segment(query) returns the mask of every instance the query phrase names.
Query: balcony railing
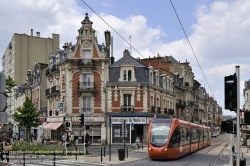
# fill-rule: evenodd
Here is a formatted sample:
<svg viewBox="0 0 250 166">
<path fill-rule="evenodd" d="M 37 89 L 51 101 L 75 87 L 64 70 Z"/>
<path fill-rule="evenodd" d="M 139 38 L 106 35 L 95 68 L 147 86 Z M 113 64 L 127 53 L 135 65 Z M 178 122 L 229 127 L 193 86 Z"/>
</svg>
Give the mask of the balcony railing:
<svg viewBox="0 0 250 166">
<path fill-rule="evenodd" d="M 157 113 L 160 114 L 161 114 L 161 108 L 159 107 L 157 107 Z"/>
<path fill-rule="evenodd" d="M 46 92 L 46 96 L 47 96 L 51 94 L 51 89 L 49 88 L 50 89 L 46 89 L 45 94 Z"/>
<path fill-rule="evenodd" d="M 134 106 L 132 105 L 122 105 L 121 110 L 121 112 L 132 112 L 133 114 L 134 110 Z"/>
<path fill-rule="evenodd" d="M 78 61 L 78 66 L 81 67 L 94 67 L 95 65 L 95 61 L 91 59 L 82 59 Z"/>
<path fill-rule="evenodd" d="M 81 108 L 81 113 L 84 113 L 86 115 L 92 115 L 92 108 Z"/>
<path fill-rule="evenodd" d="M 51 67 L 51 71 L 52 73 L 56 71 L 58 68 L 56 64 L 55 64 Z"/>
<path fill-rule="evenodd" d="M 56 85 L 52 87 L 51 90 L 51 94 L 57 93 L 60 92 L 60 86 L 58 85 Z"/>
<path fill-rule="evenodd" d="M 155 113 L 155 107 L 153 106 L 151 106 L 150 112 L 153 113 Z"/>
<path fill-rule="evenodd" d="M 78 85 L 78 91 L 83 92 L 95 92 L 96 91 L 95 88 L 95 83 L 93 82 L 79 82 Z"/>
<path fill-rule="evenodd" d="M 46 76 L 50 75 L 50 69 L 48 68 L 45 73 Z"/>
</svg>

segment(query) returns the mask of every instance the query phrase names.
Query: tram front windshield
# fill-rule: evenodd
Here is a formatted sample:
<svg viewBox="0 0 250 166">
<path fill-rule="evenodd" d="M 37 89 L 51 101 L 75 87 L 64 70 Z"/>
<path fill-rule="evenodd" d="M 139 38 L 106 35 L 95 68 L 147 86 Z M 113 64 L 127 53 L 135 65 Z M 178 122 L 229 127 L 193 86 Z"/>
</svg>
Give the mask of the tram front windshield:
<svg viewBox="0 0 250 166">
<path fill-rule="evenodd" d="M 164 123 L 160 122 L 162 123 L 153 122 L 152 124 L 151 133 L 151 141 L 150 141 L 153 146 L 156 147 L 161 147 L 165 145 L 168 139 L 168 137 L 170 130 L 171 124 L 169 123 Z"/>
</svg>

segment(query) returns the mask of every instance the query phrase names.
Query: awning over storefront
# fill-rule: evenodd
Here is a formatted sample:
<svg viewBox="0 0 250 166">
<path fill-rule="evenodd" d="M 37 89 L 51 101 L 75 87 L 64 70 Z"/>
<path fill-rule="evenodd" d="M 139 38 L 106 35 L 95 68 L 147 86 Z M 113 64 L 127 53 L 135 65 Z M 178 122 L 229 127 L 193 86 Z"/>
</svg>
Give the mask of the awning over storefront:
<svg viewBox="0 0 250 166">
<path fill-rule="evenodd" d="M 56 130 L 58 130 L 56 129 L 62 125 L 62 123 L 51 123 L 53 122 L 49 123 L 42 129 Z"/>
</svg>

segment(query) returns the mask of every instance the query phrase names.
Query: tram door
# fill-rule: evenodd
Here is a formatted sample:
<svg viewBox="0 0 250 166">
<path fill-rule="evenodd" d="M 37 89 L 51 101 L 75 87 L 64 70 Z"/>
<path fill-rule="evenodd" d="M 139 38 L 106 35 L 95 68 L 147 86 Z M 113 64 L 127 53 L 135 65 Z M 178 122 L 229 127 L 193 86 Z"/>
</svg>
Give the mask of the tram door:
<svg viewBox="0 0 250 166">
<path fill-rule="evenodd" d="M 142 141 L 143 135 L 143 125 L 141 124 L 134 124 L 134 130 L 132 130 L 131 139 L 131 143 L 135 143 L 136 136 L 137 137 L 141 138 L 140 139 L 140 141 Z"/>
</svg>

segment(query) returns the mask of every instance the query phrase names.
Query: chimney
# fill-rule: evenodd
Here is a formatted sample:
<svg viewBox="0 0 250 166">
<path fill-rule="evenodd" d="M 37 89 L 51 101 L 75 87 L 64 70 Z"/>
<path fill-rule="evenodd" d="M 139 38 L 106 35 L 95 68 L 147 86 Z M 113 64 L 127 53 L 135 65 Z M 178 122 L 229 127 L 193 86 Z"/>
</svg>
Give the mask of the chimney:
<svg viewBox="0 0 250 166">
<path fill-rule="evenodd" d="M 63 47 L 65 50 L 67 48 L 67 44 L 65 43 Z"/>
<path fill-rule="evenodd" d="M 33 36 L 33 29 L 31 29 L 31 36 Z"/>
<path fill-rule="evenodd" d="M 40 37 L 40 32 L 36 32 L 36 36 L 39 37 Z"/>
</svg>

